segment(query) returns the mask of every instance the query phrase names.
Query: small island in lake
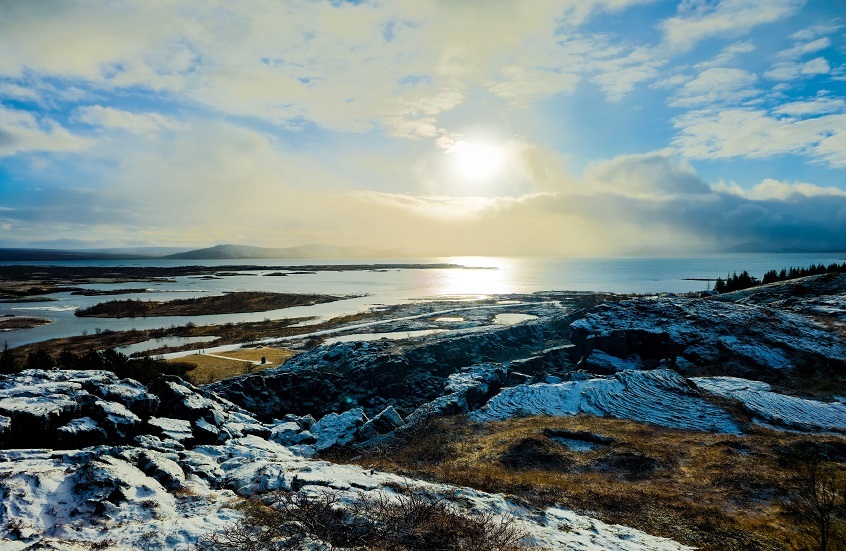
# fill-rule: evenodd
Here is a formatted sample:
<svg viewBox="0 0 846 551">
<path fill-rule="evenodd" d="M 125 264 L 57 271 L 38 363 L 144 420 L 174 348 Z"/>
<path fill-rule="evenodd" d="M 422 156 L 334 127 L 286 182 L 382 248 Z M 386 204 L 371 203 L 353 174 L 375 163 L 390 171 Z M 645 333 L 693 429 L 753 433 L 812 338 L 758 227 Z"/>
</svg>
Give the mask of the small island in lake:
<svg viewBox="0 0 846 551">
<path fill-rule="evenodd" d="M 90 307 L 77 310 L 76 316 L 112 318 L 203 315 L 268 311 L 297 306 L 307 306 L 340 300 L 347 297 L 329 295 L 258 292 L 236 292 L 223 295 L 174 300 L 165 302 L 133 300 L 115 300 L 96 304 Z"/>
</svg>

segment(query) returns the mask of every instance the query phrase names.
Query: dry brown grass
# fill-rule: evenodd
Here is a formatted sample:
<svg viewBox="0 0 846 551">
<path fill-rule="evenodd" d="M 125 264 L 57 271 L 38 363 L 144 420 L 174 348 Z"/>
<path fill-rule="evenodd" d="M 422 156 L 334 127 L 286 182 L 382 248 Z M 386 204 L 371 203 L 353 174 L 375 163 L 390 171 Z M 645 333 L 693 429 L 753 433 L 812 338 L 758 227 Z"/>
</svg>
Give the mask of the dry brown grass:
<svg viewBox="0 0 846 551">
<path fill-rule="evenodd" d="M 785 497 L 789 490 L 791 471 L 778 460 L 783 446 L 800 446 L 813 442 L 832 442 L 846 447 L 846 438 L 786 434 L 762 429 L 744 436 L 679 431 L 622 420 L 580 416 L 576 417 L 532 417 L 477 425 L 462 417 L 439 419 L 391 452 L 374 454 L 356 460 L 364 465 L 490 491 L 507 493 L 536 505 L 547 506 L 555 503 L 595 515 L 607 522 L 625 524 L 707 550 L 794 549 L 795 519 L 788 515 Z M 584 452 L 575 452 L 549 438 L 551 431 L 582 431 L 610 438 L 612 443 Z"/>
<path fill-rule="evenodd" d="M 188 363 L 197 366 L 186 375 L 193 384 L 206 384 L 239 375 L 251 373 L 278 366 L 296 353 L 290 350 L 277 348 L 250 348 L 218 353 L 213 356 L 205 354 L 197 354 L 174 359 L 168 361 Z M 266 357 L 267 364 L 255 364 L 254 361 L 260 361 L 261 357 Z"/>
</svg>

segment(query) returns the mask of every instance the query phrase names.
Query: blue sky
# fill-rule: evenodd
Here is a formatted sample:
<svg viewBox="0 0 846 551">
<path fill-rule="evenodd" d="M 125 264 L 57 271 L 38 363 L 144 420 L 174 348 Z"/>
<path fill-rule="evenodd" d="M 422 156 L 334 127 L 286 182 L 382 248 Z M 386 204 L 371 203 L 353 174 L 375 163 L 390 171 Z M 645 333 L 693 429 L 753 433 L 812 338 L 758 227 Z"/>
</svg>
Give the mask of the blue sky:
<svg viewBox="0 0 846 551">
<path fill-rule="evenodd" d="M 846 8 L 843 0 L 690 0 L 671 2 L 653 0 L 324 2 L 318 1 L 117 1 L 104 2 L 7 2 L 0 4 L 0 246 L 205 246 L 224 242 L 283 247 L 314 243 L 400 250 L 412 255 L 618 254 L 633 250 L 678 253 L 718 250 L 749 242 L 764 248 L 846 249 Z"/>
</svg>

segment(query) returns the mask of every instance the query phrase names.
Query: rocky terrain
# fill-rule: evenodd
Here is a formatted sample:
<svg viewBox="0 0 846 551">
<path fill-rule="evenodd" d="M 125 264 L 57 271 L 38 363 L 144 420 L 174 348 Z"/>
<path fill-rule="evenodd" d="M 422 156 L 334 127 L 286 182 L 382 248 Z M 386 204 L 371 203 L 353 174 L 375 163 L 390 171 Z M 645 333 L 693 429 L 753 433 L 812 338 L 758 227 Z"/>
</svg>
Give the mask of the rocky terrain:
<svg viewBox="0 0 846 551">
<path fill-rule="evenodd" d="M 104 549 L 188 549 L 243 518 L 242 500 L 282 490 L 307 497 L 332 488 L 338 510 L 353 510 L 361 496 L 401 501 L 402 488 L 419 488 L 466 515 L 490 515 L 518 526 L 525 547 L 543 549 L 685 549 L 684 545 L 555 506 L 539 506 L 498 494 L 428 482 L 320 459 L 340 452 L 353 453 L 407 439 L 437 416 L 467 414 L 468 421 L 485 422 L 533 415 L 610 417 L 687 431 L 741 436 L 758 428 L 842 435 L 846 432 L 846 400 L 838 384 L 811 396 L 788 386 L 794 374 L 832 373 L 836 382 L 846 369 L 846 347 L 842 335 L 846 296 L 846 276 L 824 276 L 769 285 L 717 297 L 662 296 L 607 303 L 585 310 L 561 303 L 526 306 L 535 319 L 509 325 L 462 324 L 422 338 L 341 342 L 307 349 L 277 368 L 197 387 L 170 375 L 145 385 L 102 371 L 28 371 L 0 377 L 0 543 L 4 549 L 91 549 L 92 542 Z M 435 321 L 415 314 L 387 330 L 430 328 Z M 300 548 L 321 548 L 313 540 Z"/>
</svg>

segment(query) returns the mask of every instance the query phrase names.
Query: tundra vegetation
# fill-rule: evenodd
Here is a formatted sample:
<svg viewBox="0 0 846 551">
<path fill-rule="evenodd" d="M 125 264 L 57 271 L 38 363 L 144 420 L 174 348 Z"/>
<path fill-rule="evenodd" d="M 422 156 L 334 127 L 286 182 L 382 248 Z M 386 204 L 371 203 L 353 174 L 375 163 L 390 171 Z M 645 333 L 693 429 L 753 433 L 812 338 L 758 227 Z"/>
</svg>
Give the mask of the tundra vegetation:
<svg viewBox="0 0 846 551">
<path fill-rule="evenodd" d="M 785 433 L 750 425 L 748 434 L 733 435 L 677 430 L 626 420 L 581 415 L 573 417 L 536 416 L 477 424 L 464 416 L 437 418 L 417 430 L 405 432 L 403 437 L 345 456 L 336 452 L 330 459 L 350 461 L 365 467 L 512 496 L 538 507 L 559 504 L 610 523 L 623 524 L 709 551 L 797 549 L 846 550 L 846 442 L 842 437 Z"/>
<path fill-rule="evenodd" d="M 232 313 L 259 312 L 298 306 L 307 306 L 339 300 L 343 297 L 327 295 L 256 292 L 249 291 L 229 293 L 217 296 L 210 296 L 186 299 L 178 299 L 164 302 L 135 300 L 114 300 L 96 304 L 90 307 L 77 310 L 76 315 L 80 317 L 101 317 L 114 318 L 137 317 L 180 316 L 208 315 Z"/>
</svg>

